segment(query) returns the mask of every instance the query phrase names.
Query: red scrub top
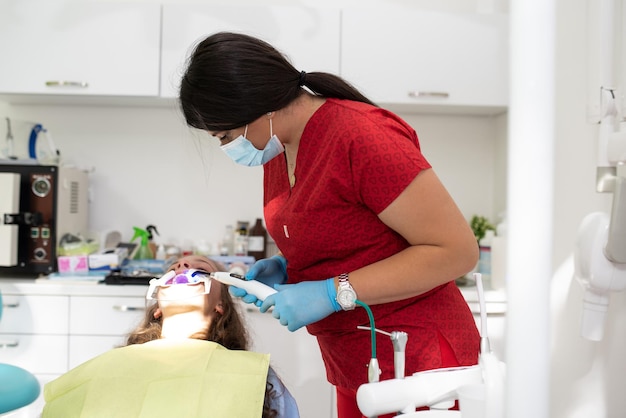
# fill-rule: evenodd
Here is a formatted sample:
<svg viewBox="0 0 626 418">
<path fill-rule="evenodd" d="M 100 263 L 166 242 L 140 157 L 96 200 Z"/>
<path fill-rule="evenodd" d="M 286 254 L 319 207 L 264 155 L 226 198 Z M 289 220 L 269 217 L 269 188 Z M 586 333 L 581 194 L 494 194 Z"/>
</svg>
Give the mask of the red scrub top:
<svg viewBox="0 0 626 418">
<path fill-rule="evenodd" d="M 388 257 L 408 247 L 408 242 L 376 217 L 402 192 L 421 171 L 430 167 L 420 150 L 417 134 L 408 124 L 391 112 L 362 103 L 328 98 L 308 122 L 300 140 L 293 189 L 289 185 L 285 158 L 281 155 L 264 165 L 264 213 L 268 231 L 287 260 L 289 283 L 312 280 L 322 280 L 355 270 Z M 448 342 L 461 365 L 475 365 L 478 359 L 479 335 L 472 315 L 462 295 L 453 281 L 417 297 L 371 306 L 377 328 L 388 332 L 407 331 L 406 364 L 407 375 L 417 371 L 441 367 L 440 338 Z M 330 384 L 354 390 L 367 381 L 367 365 L 371 357 L 370 332 L 357 329 L 357 325 L 370 326 L 366 310 L 358 307 L 352 311 L 341 311 L 307 327 L 308 331 L 317 337 Z M 381 379 L 393 378 L 393 348 L 389 337 L 378 334 L 377 339 L 377 357 L 383 372 Z M 381 282 L 394 279 L 382 275 Z"/>
</svg>

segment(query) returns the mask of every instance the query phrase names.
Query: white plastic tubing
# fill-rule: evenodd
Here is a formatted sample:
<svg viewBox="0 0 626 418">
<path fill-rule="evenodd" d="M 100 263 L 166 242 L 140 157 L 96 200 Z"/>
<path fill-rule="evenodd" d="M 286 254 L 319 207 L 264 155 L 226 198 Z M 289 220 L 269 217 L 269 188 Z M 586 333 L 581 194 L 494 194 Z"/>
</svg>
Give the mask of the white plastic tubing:
<svg viewBox="0 0 626 418">
<path fill-rule="evenodd" d="M 549 418 L 549 287 L 552 274 L 552 234 L 554 149 L 555 27 L 555 0 L 511 0 L 510 17 L 510 87 L 508 169 L 508 193 L 509 239 L 507 275 L 507 296 L 508 300 L 506 350 L 507 366 L 505 396 L 505 412 L 507 418 Z"/>
</svg>

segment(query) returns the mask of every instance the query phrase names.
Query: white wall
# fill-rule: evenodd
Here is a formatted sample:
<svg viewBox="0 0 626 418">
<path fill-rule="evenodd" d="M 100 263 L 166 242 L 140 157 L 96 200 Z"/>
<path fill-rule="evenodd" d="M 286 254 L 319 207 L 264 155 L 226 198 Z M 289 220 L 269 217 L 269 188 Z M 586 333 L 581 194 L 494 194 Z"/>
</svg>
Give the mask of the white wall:
<svg viewBox="0 0 626 418">
<path fill-rule="evenodd" d="M 556 53 L 556 97 L 555 110 L 556 114 L 554 188 L 554 264 L 555 270 L 573 250 L 577 229 L 586 214 L 599 210 L 608 210 L 611 196 L 607 194 L 600 194 L 595 192 L 597 145 L 597 126 L 588 122 L 588 77 L 590 66 L 588 62 L 588 45 L 589 29 L 587 25 L 587 0 L 558 0 L 557 4 Z"/>
<path fill-rule="evenodd" d="M 27 122 L 39 122 L 49 129 L 66 162 L 93 169 L 91 176 L 92 198 L 90 213 L 90 229 L 100 232 L 111 229 L 119 230 L 129 240 L 133 226 L 157 225 L 163 241 L 174 242 L 208 240 L 215 248 L 225 226 L 240 220 L 252 221 L 262 215 L 262 169 L 237 167 L 221 154 L 215 141 L 202 133 L 188 129 L 176 105 L 153 107 L 22 105 L 11 104 L 0 110 L 0 116 L 7 115 L 14 119 L 17 148 L 22 147 L 24 157 L 29 130 Z M 402 114 L 417 131 L 427 156 L 468 219 L 474 214 L 486 215 L 496 221 L 505 206 L 505 166 L 502 162 L 506 143 L 506 116 L 495 117 L 449 116 Z M 413 1 L 397 0 L 396 2 L 418 8 L 458 11 L 501 11 L 506 9 L 506 1 L 484 0 Z M 299 3 L 316 7 L 375 7 L 381 0 L 300 1 Z M 267 3 L 294 3 L 268 0 Z M 243 0 L 239 4 L 255 3 Z"/>
<path fill-rule="evenodd" d="M 219 149 L 216 140 L 203 133 L 187 127 L 177 107 L 126 107 L 38 105 L 9 105 L 9 114 L 14 120 L 17 148 L 25 157 L 28 131 L 26 121 L 38 121 L 50 130 L 64 160 L 91 169 L 92 201 L 90 207 L 90 228 L 95 231 L 117 229 L 129 240 L 133 226 L 157 225 L 162 240 L 206 240 L 215 245 L 220 238 L 225 225 L 262 216 L 262 169 L 241 167 L 231 162 Z M 475 213 L 491 216 L 494 212 L 494 185 L 496 181 L 496 145 L 503 142 L 503 134 L 498 135 L 497 118 L 486 117 L 403 114 L 420 135 L 424 151 L 468 219 Z"/>
</svg>

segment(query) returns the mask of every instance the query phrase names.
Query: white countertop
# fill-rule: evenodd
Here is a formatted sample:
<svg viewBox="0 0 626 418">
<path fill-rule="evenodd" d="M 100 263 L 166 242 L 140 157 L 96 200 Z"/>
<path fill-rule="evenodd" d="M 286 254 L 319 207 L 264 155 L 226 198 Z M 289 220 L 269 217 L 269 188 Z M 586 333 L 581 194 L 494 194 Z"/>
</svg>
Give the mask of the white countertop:
<svg viewBox="0 0 626 418">
<path fill-rule="evenodd" d="M 54 295 L 92 295 L 96 294 L 104 296 L 138 296 L 143 297 L 147 289 L 147 285 L 108 285 L 99 283 L 94 280 L 73 280 L 70 276 L 66 279 L 49 279 L 45 277 L 34 279 L 20 279 L 7 277 L 5 278 L 0 278 L 0 290 L 4 294 L 31 294 Z M 488 303 L 496 302 L 501 303 L 506 303 L 506 294 L 503 288 L 498 290 L 485 290 L 485 301 Z M 478 302 L 478 294 L 475 286 L 459 286 L 463 295 L 468 302 Z"/>
<path fill-rule="evenodd" d="M 44 277 L 35 279 L 22 279 L 0 278 L 0 291 L 4 294 L 20 294 L 63 295 L 87 295 L 92 296 L 96 294 L 99 296 L 135 296 L 144 297 L 147 290 L 147 285 L 111 285 L 101 284 L 96 281 L 79 280 L 65 279 L 49 279 Z"/>
<path fill-rule="evenodd" d="M 493 290 L 489 289 L 484 291 L 485 302 L 490 303 L 492 302 L 505 303 L 507 299 L 505 290 L 501 289 Z M 458 286 L 467 302 L 479 302 L 478 296 L 478 292 L 476 286 Z"/>
</svg>

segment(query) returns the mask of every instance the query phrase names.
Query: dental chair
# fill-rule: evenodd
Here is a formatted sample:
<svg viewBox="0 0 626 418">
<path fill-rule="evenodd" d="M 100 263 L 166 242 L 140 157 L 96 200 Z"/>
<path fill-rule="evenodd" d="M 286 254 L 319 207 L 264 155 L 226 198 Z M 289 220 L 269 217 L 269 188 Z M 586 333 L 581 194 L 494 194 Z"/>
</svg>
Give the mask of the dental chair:
<svg viewBox="0 0 626 418">
<path fill-rule="evenodd" d="M 37 399 L 40 393 L 40 385 L 36 377 L 25 369 L 12 365 L 4 363 L 0 363 L 0 416 L 29 405 Z M 0 320 L 2 316 L 2 295 L 0 291 Z M 3 345 L 0 341 L 0 351 Z"/>
</svg>

